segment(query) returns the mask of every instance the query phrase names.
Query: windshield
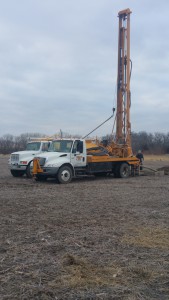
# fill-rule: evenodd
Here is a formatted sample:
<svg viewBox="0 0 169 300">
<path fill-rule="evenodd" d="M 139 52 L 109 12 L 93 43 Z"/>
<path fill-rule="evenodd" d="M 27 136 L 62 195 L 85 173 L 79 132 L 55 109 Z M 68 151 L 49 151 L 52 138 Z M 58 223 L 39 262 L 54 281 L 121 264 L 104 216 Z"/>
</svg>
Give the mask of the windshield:
<svg viewBox="0 0 169 300">
<path fill-rule="evenodd" d="M 28 143 L 26 147 L 26 150 L 31 151 L 38 151 L 40 148 L 41 143 L 39 142 L 31 142 L 33 143 Z"/>
<path fill-rule="evenodd" d="M 71 150 L 73 141 L 71 140 L 56 140 L 58 141 L 53 141 L 50 146 L 48 151 L 53 152 L 64 152 L 69 153 Z"/>
</svg>

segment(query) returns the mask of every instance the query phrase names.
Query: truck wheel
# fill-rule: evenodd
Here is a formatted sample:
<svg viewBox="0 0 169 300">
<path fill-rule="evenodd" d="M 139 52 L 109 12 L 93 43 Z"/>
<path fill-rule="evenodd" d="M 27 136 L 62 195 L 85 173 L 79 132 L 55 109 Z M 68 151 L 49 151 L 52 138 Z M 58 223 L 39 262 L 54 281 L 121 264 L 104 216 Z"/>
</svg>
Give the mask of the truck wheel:
<svg viewBox="0 0 169 300">
<path fill-rule="evenodd" d="M 130 174 L 130 168 L 128 164 L 126 163 L 122 163 L 119 167 L 118 171 L 118 175 L 120 175 L 117 177 L 124 178 L 128 178 Z"/>
<path fill-rule="evenodd" d="M 68 166 L 64 166 L 60 168 L 57 175 L 57 180 L 58 178 L 59 183 L 64 184 L 70 183 L 72 179 L 73 176 L 71 168 Z"/>
<path fill-rule="evenodd" d="M 33 168 L 31 165 L 32 160 L 28 165 L 26 169 L 26 174 L 27 178 L 32 178 L 33 176 L 33 172 L 32 174 Z"/>
<path fill-rule="evenodd" d="M 11 170 L 11 174 L 15 177 L 22 177 L 24 175 L 24 171 L 21 171 Z"/>
</svg>

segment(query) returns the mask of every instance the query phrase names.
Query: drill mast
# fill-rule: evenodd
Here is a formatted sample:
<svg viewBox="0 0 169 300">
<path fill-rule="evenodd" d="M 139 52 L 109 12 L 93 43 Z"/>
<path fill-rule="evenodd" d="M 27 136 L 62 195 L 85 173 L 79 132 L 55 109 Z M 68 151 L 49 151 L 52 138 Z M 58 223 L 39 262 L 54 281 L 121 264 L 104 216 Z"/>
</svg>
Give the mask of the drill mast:
<svg viewBox="0 0 169 300">
<path fill-rule="evenodd" d="M 130 64 L 131 66 L 130 55 L 130 16 L 131 12 L 129 8 L 118 13 L 119 21 L 119 27 L 118 50 L 118 65 L 117 88 L 117 106 L 116 129 L 116 143 L 119 144 L 126 145 L 131 148 L 131 134 L 130 111 L 131 100 L 130 85 L 130 81 L 131 71 Z"/>
</svg>

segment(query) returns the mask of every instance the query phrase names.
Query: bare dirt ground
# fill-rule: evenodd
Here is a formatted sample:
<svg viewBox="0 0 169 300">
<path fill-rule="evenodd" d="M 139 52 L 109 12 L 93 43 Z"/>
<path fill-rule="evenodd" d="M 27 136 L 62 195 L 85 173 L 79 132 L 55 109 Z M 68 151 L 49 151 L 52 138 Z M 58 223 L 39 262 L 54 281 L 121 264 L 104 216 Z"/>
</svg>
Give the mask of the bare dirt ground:
<svg viewBox="0 0 169 300">
<path fill-rule="evenodd" d="M 169 176 L 161 174 L 136 177 L 125 179 L 117 179 L 109 177 L 103 178 L 94 178 L 76 179 L 68 185 L 60 185 L 51 180 L 46 182 L 36 182 L 31 179 L 11 177 L 7 164 L 7 157 L 0 156 L 0 163 L 0 296 L 1 300 L 9 299 L 14 300 L 40 299 L 44 300 L 55 299 L 124 299 L 131 300 L 142 299 L 147 300 L 154 299 L 169 300 Z M 169 159 L 162 158 L 158 159 L 148 157 L 144 163 L 150 168 L 161 168 L 169 165 Z"/>
</svg>

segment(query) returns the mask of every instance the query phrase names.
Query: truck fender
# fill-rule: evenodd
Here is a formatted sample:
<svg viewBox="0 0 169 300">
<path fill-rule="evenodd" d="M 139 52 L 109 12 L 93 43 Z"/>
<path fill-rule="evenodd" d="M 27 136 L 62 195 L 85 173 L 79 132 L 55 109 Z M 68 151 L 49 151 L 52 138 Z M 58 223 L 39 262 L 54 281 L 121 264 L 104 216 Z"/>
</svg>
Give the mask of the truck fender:
<svg viewBox="0 0 169 300">
<path fill-rule="evenodd" d="M 26 170 L 26 174 L 27 178 L 32 178 L 33 176 L 31 170 L 31 164 L 33 161 L 32 159 L 28 164 Z"/>
</svg>

